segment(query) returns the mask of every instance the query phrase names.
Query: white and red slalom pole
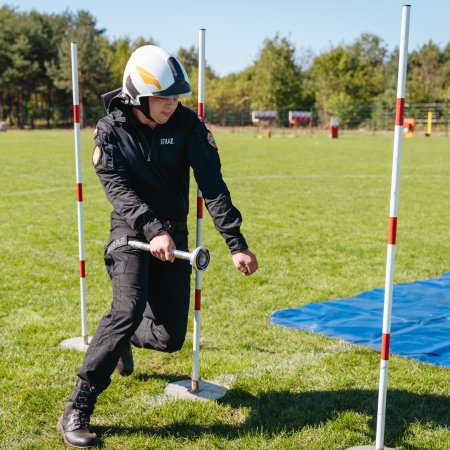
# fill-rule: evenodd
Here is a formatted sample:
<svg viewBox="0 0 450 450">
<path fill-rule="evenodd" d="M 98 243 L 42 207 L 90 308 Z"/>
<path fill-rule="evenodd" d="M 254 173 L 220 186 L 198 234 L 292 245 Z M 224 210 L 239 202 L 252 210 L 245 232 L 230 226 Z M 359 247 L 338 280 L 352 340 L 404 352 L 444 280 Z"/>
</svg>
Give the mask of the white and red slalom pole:
<svg viewBox="0 0 450 450">
<path fill-rule="evenodd" d="M 398 206 L 399 180 L 403 132 L 405 89 L 406 83 L 407 61 L 410 15 L 410 5 L 403 5 L 402 10 L 402 15 L 398 77 L 395 124 L 392 175 L 387 252 L 386 273 L 382 335 L 379 392 L 376 437 L 376 450 L 384 450 L 384 438 L 386 409 L 387 379 L 392 310 L 393 286 Z"/>
<path fill-rule="evenodd" d="M 200 342 L 200 318 L 201 304 L 202 282 L 202 272 L 196 272 L 195 277 L 195 294 L 194 317 L 193 344 L 193 364 L 191 384 L 191 389 L 194 393 L 199 391 L 199 364 Z M 204 119 L 204 104 L 205 82 L 205 39 L 206 29 L 199 29 L 199 60 L 198 83 L 198 117 L 203 123 Z M 203 231 L 203 198 L 200 189 L 197 189 L 197 215 L 196 238 L 196 247 L 202 247 Z"/>
<path fill-rule="evenodd" d="M 81 157 L 80 134 L 80 121 L 79 100 L 78 77 L 77 46 L 76 42 L 71 42 L 71 49 L 72 73 L 73 97 L 74 130 L 75 140 L 76 172 L 77 196 L 78 226 L 79 256 L 80 276 L 81 312 L 82 335 L 83 344 L 88 346 L 87 314 L 86 303 L 86 290 L 84 244 L 84 229 L 83 206 L 82 177 Z"/>
</svg>

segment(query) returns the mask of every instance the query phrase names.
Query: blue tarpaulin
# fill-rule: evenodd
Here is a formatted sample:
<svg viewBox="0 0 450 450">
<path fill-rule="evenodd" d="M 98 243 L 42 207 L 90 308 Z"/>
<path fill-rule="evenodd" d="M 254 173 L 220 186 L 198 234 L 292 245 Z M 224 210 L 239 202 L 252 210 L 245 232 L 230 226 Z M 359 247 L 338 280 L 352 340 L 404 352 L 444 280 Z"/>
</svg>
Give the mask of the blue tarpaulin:
<svg viewBox="0 0 450 450">
<path fill-rule="evenodd" d="M 395 285 L 393 291 L 393 299 L 390 346 L 390 352 L 395 354 L 440 366 L 450 367 L 450 271 L 433 279 Z M 380 352 L 383 313 L 384 289 L 373 289 L 350 298 L 310 304 L 304 306 L 273 312 L 269 321 L 279 325 L 313 332 L 330 337 L 343 339 L 355 344 L 368 346 Z"/>
</svg>

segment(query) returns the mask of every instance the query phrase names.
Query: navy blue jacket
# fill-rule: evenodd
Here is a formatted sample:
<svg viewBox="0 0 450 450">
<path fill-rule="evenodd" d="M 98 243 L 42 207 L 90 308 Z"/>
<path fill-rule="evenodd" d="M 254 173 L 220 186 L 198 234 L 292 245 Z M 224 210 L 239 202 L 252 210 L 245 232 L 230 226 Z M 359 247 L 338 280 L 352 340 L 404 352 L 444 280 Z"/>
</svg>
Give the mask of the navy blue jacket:
<svg viewBox="0 0 450 450">
<path fill-rule="evenodd" d="M 213 219 L 214 224 L 225 240 L 231 252 L 235 253 L 248 249 L 244 238 L 240 231 L 242 216 L 232 203 L 229 191 L 222 177 L 220 160 L 216 144 L 212 135 L 193 111 L 185 107 L 180 103 L 166 124 L 158 125 L 153 131 L 149 127 L 140 123 L 132 113 L 130 107 L 122 103 L 120 94 L 122 90 L 118 89 L 102 96 L 108 115 L 99 121 L 94 135 L 95 145 L 93 160 L 96 172 L 113 207 L 112 220 L 122 222 L 121 228 L 143 234 L 148 242 L 164 229 L 164 222 L 168 220 L 185 223 L 189 210 L 189 173 L 192 166 L 195 178 L 205 200 L 205 205 Z"/>
</svg>

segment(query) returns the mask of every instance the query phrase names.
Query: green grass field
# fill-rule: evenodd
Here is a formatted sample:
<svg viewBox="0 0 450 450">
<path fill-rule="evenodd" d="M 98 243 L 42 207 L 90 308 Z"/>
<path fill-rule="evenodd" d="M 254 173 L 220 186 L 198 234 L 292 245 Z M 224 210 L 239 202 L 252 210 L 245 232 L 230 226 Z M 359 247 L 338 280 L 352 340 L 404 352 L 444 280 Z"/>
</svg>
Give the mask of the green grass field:
<svg viewBox="0 0 450 450">
<path fill-rule="evenodd" d="M 244 215 L 243 233 L 259 260 L 260 271 L 247 279 L 234 269 L 227 249 L 208 216 L 205 220 L 204 242 L 211 250 L 213 262 L 203 278 L 202 326 L 200 378 L 229 386 L 228 395 L 216 402 L 201 403 L 165 398 L 162 391 L 168 382 L 190 377 L 192 364 L 192 316 L 185 346 L 179 353 L 167 354 L 135 349 L 136 372 L 127 379 L 114 374 L 112 385 L 100 397 L 92 421 L 105 449 L 344 449 L 356 445 L 374 444 L 380 355 L 375 351 L 311 333 L 274 326 L 267 319 L 275 310 L 349 296 L 384 285 L 393 135 L 346 133 L 331 142 L 324 133 L 291 135 L 274 132 L 272 139 L 258 139 L 255 132 L 216 131 L 225 177 L 235 203 Z M 5 449 L 64 449 L 54 427 L 73 387 L 83 354 L 58 348 L 60 340 L 80 335 L 77 223 L 73 131 L 10 131 L 0 134 L 1 175 L 0 212 L 0 245 L 2 261 L 0 268 L 0 448 Z M 404 141 L 401 174 L 395 282 L 408 282 L 437 276 L 449 270 L 450 240 L 450 140 L 442 136 L 418 137 Z M 390 358 L 385 445 L 396 449 L 433 450 L 450 449 L 450 370 L 394 356 Z M 91 335 L 111 301 L 110 282 L 103 265 L 102 252 L 108 237 L 110 207 L 91 165 L 92 131 L 82 133 L 85 230 L 89 329 Z M 191 248 L 195 238 L 195 201 L 191 202 Z M 192 201 L 195 196 L 195 183 L 191 183 Z"/>
</svg>

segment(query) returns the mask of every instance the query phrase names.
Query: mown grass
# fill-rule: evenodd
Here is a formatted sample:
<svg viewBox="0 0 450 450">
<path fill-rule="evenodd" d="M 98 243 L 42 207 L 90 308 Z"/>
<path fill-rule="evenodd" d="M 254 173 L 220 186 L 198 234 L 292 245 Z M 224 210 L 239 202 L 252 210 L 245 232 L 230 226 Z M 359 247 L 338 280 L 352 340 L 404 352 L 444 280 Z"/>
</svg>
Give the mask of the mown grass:
<svg viewBox="0 0 450 450">
<path fill-rule="evenodd" d="M 221 400 L 205 404 L 165 398 L 162 391 L 168 382 L 190 377 L 192 362 L 192 334 L 189 330 L 184 350 L 172 355 L 135 349 L 136 371 L 129 379 L 114 374 L 112 386 L 100 397 L 92 422 L 106 449 L 344 449 L 353 445 L 374 444 L 379 367 L 378 352 L 318 335 L 272 325 L 267 319 L 274 310 L 353 295 L 365 290 L 384 286 L 387 230 L 393 138 L 390 134 L 377 136 L 347 133 L 332 142 L 323 133 L 307 134 L 274 133 L 273 139 L 259 138 L 255 132 L 217 131 L 224 176 L 244 219 L 243 230 L 252 250 L 258 255 L 260 271 L 247 279 L 234 270 L 226 246 L 206 217 L 204 243 L 212 250 L 212 264 L 203 278 L 201 378 L 229 386 L 229 393 Z M 83 354 L 58 348 L 60 340 L 80 335 L 77 229 L 73 136 L 71 131 L 8 132 L 0 135 L 0 182 L 0 246 L 2 258 L 0 269 L 0 393 L 0 447 L 7 449 L 56 449 L 64 447 L 54 427 L 75 382 Z M 395 283 L 435 277 L 449 270 L 450 241 L 449 218 L 450 145 L 447 137 L 418 137 L 405 141 L 402 162 Z M 450 440 L 450 378 L 448 370 L 392 355 L 390 363 L 385 445 L 399 449 L 448 449 Z M 90 163 L 92 146 L 91 131 L 82 133 L 86 256 L 89 329 L 91 335 L 110 302 L 110 283 L 102 262 L 102 251 L 108 237 L 110 208 Z M 191 201 L 191 241 L 194 247 L 195 201 Z"/>
</svg>

